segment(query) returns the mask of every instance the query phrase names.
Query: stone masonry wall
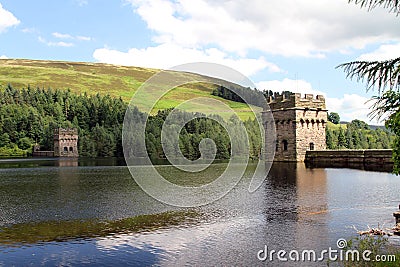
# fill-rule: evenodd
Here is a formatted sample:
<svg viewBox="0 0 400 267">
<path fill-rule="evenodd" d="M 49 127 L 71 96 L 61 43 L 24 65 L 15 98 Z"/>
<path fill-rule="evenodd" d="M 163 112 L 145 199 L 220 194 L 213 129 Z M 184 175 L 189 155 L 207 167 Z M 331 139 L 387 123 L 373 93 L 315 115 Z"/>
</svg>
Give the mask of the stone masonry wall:
<svg viewBox="0 0 400 267">
<path fill-rule="evenodd" d="M 313 110 L 309 110 L 296 110 L 296 118 L 297 123 L 296 132 L 296 153 L 297 153 L 296 157 L 297 161 L 304 161 L 307 150 L 326 150 L 326 133 L 327 111 Z"/>
<path fill-rule="evenodd" d="M 79 156 L 78 151 L 78 134 L 77 129 L 65 129 L 59 128 L 61 129 L 56 129 L 54 133 L 54 156 L 59 157 L 77 157 Z"/>
<path fill-rule="evenodd" d="M 272 112 L 276 130 L 276 134 L 275 161 L 304 161 L 307 150 L 326 150 L 326 137 L 325 130 L 327 119 L 327 113 L 324 96 L 318 95 L 314 98 L 312 94 L 307 94 L 303 97 L 299 94 L 292 94 L 289 96 L 279 94 L 275 94 L 274 97 L 270 97 L 269 106 Z M 265 124 L 270 125 L 272 121 L 266 121 Z"/>
<path fill-rule="evenodd" d="M 329 163 L 333 165 L 336 163 L 362 163 L 371 164 L 375 163 L 378 164 L 382 164 L 393 163 L 392 153 L 392 149 L 370 149 L 366 150 L 336 150 L 314 151 L 307 151 L 306 156 L 306 161 L 313 163 Z"/>
<path fill-rule="evenodd" d="M 285 109 L 287 110 L 273 111 L 274 120 L 276 132 L 275 161 L 293 161 L 294 158 L 296 158 L 296 134 L 295 109 Z"/>
</svg>

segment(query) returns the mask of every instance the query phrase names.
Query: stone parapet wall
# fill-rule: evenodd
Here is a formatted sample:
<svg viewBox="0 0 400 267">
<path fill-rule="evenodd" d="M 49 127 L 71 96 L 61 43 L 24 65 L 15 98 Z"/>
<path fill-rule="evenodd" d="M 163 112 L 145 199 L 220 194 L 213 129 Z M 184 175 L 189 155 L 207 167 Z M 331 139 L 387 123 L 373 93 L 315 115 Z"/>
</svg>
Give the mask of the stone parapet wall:
<svg viewBox="0 0 400 267">
<path fill-rule="evenodd" d="M 54 151 L 33 151 L 32 156 L 35 157 L 54 157 Z"/>
<path fill-rule="evenodd" d="M 325 110 L 326 108 L 325 99 L 323 95 L 318 95 L 314 98 L 314 94 L 305 94 L 303 98 L 299 93 L 289 95 L 281 94 L 275 94 L 272 98 L 272 95 L 269 99 L 268 104 L 271 110 L 285 109 L 292 108 L 297 108 L 318 109 Z"/>
<path fill-rule="evenodd" d="M 54 130 L 54 135 L 60 136 L 67 135 L 78 135 L 78 130 L 75 128 L 65 128 L 67 129 L 62 128 L 58 128 Z"/>
<path fill-rule="evenodd" d="M 372 149 L 368 150 L 323 150 L 307 151 L 305 157 L 305 162 L 316 163 L 329 163 L 333 164 L 338 163 L 352 163 L 375 164 L 392 164 L 393 162 L 391 149 Z"/>
<path fill-rule="evenodd" d="M 296 129 L 297 157 L 296 156 L 297 161 L 304 161 L 307 150 L 326 150 L 326 130 L 327 112 L 323 111 L 313 110 L 296 110 L 296 121 L 298 121 Z M 313 147 L 311 149 L 311 143 Z"/>
</svg>

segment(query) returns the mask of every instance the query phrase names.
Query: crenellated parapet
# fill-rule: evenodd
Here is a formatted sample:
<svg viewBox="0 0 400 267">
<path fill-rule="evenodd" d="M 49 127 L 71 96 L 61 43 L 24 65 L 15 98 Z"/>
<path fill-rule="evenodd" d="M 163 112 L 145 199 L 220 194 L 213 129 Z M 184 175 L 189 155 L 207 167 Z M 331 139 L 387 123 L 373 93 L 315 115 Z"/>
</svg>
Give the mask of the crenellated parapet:
<svg viewBox="0 0 400 267">
<path fill-rule="evenodd" d="M 78 135 L 78 130 L 75 128 L 56 128 L 58 129 L 54 129 L 54 134 L 57 135 Z"/>
<path fill-rule="evenodd" d="M 325 97 L 322 95 L 316 95 L 315 98 L 313 94 L 306 94 L 303 96 L 299 93 L 290 94 L 282 93 L 283 94 L 278 93 L 274 93 L 274 96 L 269 96 L 268 103 L 271 110 L 285 109 L 302 108 L 315 109 L 319 109 L 326 110 Z"/>
</svg>

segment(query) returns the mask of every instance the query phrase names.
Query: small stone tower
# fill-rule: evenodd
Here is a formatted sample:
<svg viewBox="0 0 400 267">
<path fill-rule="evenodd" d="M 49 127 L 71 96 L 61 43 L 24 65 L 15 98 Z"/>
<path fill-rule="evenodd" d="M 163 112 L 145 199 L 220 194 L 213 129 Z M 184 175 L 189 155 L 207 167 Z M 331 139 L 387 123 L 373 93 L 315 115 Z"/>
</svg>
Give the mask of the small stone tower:
<svg viewBox="0 0 400 267">
<path fill-rule="evenodd" d="M 57 157 L 77 157 L 79 156 L 78 151 L 78 131 L 75 127 L 74 129 L 69 128 L 67 129 L 59 128 L 54 130 L 54 156 Z"/>
<path fill-rule="evenodd" d="M 306 94 L 303 99 L 300 94 L 275 94 L 273 97 L 271 96 L 268 103 L 273 115 L 274 121 L 265 121 L 265 127 L 269 127 L 270 123 L 275 123 L 276 133 L 276 137 L 275 156 L 274 161 L 304 161 L 307 150 L 326 150 L 326 135 L 325 130 L 327 119 L 327 113 L 324 96 L 318 94 L 315 99 L 312 94 Z"/>
</svg>

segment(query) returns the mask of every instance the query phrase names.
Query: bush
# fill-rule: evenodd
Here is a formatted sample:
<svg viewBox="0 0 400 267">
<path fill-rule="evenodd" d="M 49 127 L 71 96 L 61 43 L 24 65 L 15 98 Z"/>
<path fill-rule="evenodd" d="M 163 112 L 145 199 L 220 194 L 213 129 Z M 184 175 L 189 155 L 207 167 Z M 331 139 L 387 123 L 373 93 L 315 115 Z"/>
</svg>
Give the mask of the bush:
<svg viewBox="0 0 400 267">
<path fill-rule="evenodd" d="M 353 267 L 364 266 L 378 267 L 383 266 L 387 267 L 396 266 L 396 267 L 400 266 L 400 249 L 397 247 L 395 247 L 389 243 L 388 238 L 380 236 L 373 236 L 366 235 L 358 237 L 352 239 L 347 242 L 347 246 L 344 251 L 353 250 L 357 250 L 360 255 L 360 261 L 346 261 L 340 262 L 345 266 Z M 375 261 L 377 255 L 382 256 L 395 255 L 395 261 Z M 371 251 L 371 253 L 368 257 L 372 261 L 363 261 L 362 253 L 367 250 Z"/>
<path fill-rule="evenodd" d="M 28 137 L 24 137 L 20 139 L 19 139 L 18 143 L 18 147 L 23 150 L 26 150 L 31 148 L 33 144 L 33 141 Z"/>
<path fill-rule="evenodd" d="M 25 150 L 20 149 L 16 144 L 11 144 L 7 147 L 0 147 L 0 157 L 26 157 L 27 155 L 27 151 Z"/>
</svg>

